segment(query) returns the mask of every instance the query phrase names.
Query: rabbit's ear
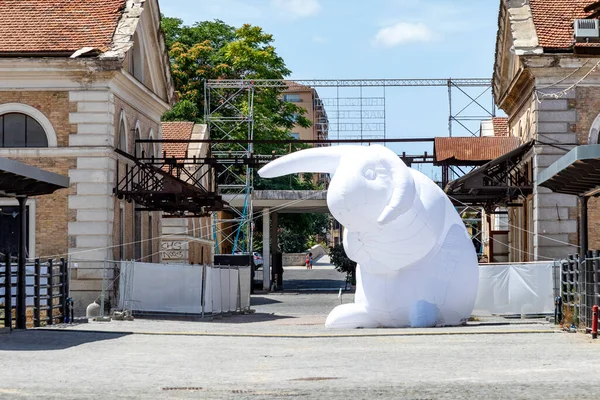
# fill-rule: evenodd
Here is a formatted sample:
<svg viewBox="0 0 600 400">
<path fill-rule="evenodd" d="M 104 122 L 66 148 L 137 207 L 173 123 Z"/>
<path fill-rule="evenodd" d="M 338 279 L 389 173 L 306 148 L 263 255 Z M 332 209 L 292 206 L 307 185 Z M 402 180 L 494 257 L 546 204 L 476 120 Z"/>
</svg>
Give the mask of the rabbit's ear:
<svg viewBox="0 0 600 400">
<path fill-rule="evenodd" d="M 358 146 L 334 146 L 332 147 L 322 147 L 303 150 L 279 158 L 271 162 L 259 170 L 258 173 L 262 178 L 272 178 L 295 173 L 329 173 L 333 174 L 336 170 L 342 157 L 361 148 Z"/>
<path fill-rule="evenodd" d="M 399 157 L 395 154 L 386 149 L 381 156 L 381 161 L 391 173 L 394 188 L 389 202 L 380 215 L 377 222 L 381 225 L 387 224 L 406 212 L 412 207 L 416 194 L 415 184 L 411 173 L 409 169 Z"/>
</svg>

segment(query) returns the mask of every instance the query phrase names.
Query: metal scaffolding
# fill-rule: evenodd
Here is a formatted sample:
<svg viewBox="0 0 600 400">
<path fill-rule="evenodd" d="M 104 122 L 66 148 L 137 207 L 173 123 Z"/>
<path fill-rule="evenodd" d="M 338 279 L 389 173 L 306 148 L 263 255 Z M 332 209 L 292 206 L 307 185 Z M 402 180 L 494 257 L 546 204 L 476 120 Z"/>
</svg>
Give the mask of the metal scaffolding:
<svg viewBox="0 0 600 400">
<path fill-rule="evenodd" d="M 222 244 L 230 241 L 233 251 L 252 252 L 253 209 L 252 205 L 253 177 L 253 166 L 226 162 L 225 157 L 252 157 L 255 125 L 254 114 L 254 99 L 256 90 L 271 88 L 281 89 L 282 93 L 311 90 L 314 94 L 310 110 L 306 107 L 308 114 L 312 116 L 314 145 L 324 145 L 331 138 L 338 142 L 355 141 L 361 143 L 389 142 L 390 137 L 386 120 L 386 98 L 391 87 L 447 87 L 449 109 L 448 126 L 448 136 L 479 135 L 478 121 L 492 118 L 497 114 L 493 98 L 487 106 L 481 99 L 490 94 L 492 85 L 491 79 L 451 79 L 408 79 L 276 80 L 262 79 L 256 80 L 230 79 L 205 81 L 204 94 L 205 102 L 204 107 L 205 119 L 209 132 L 211 157 L 223 160 L 217 180 L 221 193 L 245 198 L 243 210 L 230 209 L 235 218 L 218 218 L 216 212 L 214 219 L 216 255 L 220 253 Z M 234 231 L 222 234 L 221 241 L 216 236 L 221 223 L 234 223 L 236 227 Z M 321 97 L 316 94 L 315 88 L 326 88 L 331 95 Z M 354 90 L 344 97 L 343 91 Z M 301 101 L 296 98 L 288 101 Z"/>
</svg>

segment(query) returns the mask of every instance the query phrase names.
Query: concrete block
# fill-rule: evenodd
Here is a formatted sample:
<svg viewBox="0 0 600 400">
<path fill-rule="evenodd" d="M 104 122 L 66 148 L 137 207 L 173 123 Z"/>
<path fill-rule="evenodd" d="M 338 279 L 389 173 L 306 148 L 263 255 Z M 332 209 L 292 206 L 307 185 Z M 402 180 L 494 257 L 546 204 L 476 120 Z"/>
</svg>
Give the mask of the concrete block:
<svg viewBox="0 0 600 400">
<path fill-rule="evenodd" d="M 77 222 L 110 222 L 114 221 L 114 210 L 77 210 Z"/>
<path fill-rule="evenodd" d="M 548 247 L 564 246 L 564 243 L 569 243 L 569 239 L 568 234 L 545 234 L 547 235 L 537 236 L 537 246 Z"/>
<path fill-rule="evenodd" d="M 539 123 L 546 122 L 562 122 L 573 123 L 577 122 L 577 114 L 576 110 L 569 110 L 565 111 L 539 111 L 538 117 Z"/>
<path fill-rule="evenodd" d="M 114 207 L 114 199 L 110 196 L 88 196 L 70 195 L 68 201 L 69 209 L 95 209 L 106 210 L 111 208 L 109 207 Z"/>
<path fill-rule="evenodd" d="M 567 220 L 565 221 L 537 221 L 538 226 L 537 235 L 577 233 L 577 220 Z M 536 222 L 534 219 L 534 223 Z"/>
<path fill-rule="evenodd" d="M 103 264 L 103 260 L 111 258 L 113 253 L 111 249 L 101 249 L 95 248 L 91 249 L 87 248 L 76 248 L 70 247 L 68 250 L 71 257 L 72 262 L 80 263 L 80 267 L 84 265 L 89 266 L 91 262 Z"/>
<path fill-rule="evenodd" d="M 91 235 L 108 234 L 109 230 L 109 222 L 68 222 L 68 231 L 69 235 Z M 94 245 L 90 247 L 95 247 Z M 78 247 L 81 247 L 79 244 Z M 88 246 L 83 246 L 84 247 Z"/>
<path fill-rule="evenodd" d="M 116 165 L 115 160 L 108 157 L 77 157 L 77 168 L 80 169 L 105 170 L 109 170 L 113 171 L 116 169 Z"/>
<path fill-rule="evenodd" d="M 544 99 L 539 106 L 539 110 L 544 111 L 563 111 L 568 110 L 568 100 L 564 99 Z"/>
<path fill-rule="evenodd" d="M 569 220 L 569 208 L 565 207 L 544 207 L 535 209 L 537 213 L 536 218 L 539 221 L 552 221 L 565 220 Z"/>
<path fill-rule="evenodd" d="M 576 207 L 578 202 L 577 197 L 563 194 L 552 193 L 550 194 L 539 194 L 537 197 L 537 201 L 536 206 L 541 208 L 542 207 L 556 207 L 556 205 L 566 207 Z"/>
<path fill-rule="evenodd" d="M 103 90 L 101 91 L 69 91 L 69 101 L 73 102 L 77 101 L 77 102 L 81 101 L 90 102 L 106 102 L 111 101 L 110 91 Z"/>
<path fill-rule="evenodd" d="M 563 146 L 561 143 L 576 143 L 577 139 L 577 134 L 570 132 L 563 133 L 538 133 L 538 140 L 542 141 L 542 142 L 555 144 L 559 146 Z M 553 148 L 550 146 L 544 146 L 544 151 L 549 150 L 548 147 Z M 569 146 L 565 146 L 567 148 Z"/>
<path fill-rule="evenodd" d="M 567 88 L 556 87 L 554 88 L 542 88 L 544 89 L 536 88 L 536 89 L 540 90 L 545 94 L 553 94 L 557 93 L 561 94 L 561 98 L 564 99 L 575 99 L 576 97 L 576 92 L 574 88 L 565 93 L 561 93 Z M 544 100 L 544 101 L 548 99 L 553 100 L 555 100 L 551 98 L 547 98 L 547 96 Z"/>
<path fill-rule="evenodd" d="M 82 112 L 94 112 L 113 113 L 114 107 L 111 103 L 107 102 L 85 102 L 81 101 L 77 103 L 77 111 L 81 113 Z"/>
<path fill-rule="evenodd" d="M 560 159 L 562 155 L 566 154 L 567 153 L 563 151 L 561 154 L 554 154 L 550 155 L 546 154 L 542 155 L 537 155 L 534 159 L 534 166 L 537 168 L 545 168 L 551 165 L 559 159 Z"/>
<path fill-rule="evenodd" d="M 97 123 L 95 124 L 105 123 L 107 124 L 113 121 L 113 116 L 106 113 L 93 113 L 89 112 L 85 113 L 81 113 L 77 112 L 78 113 L 69 113 L 69 123 L 73 124 L 84 123 Z"/>
<path fill-rule="evenodd" d="M 69 146 L 74 147 L 82 147 L 101 146 L 112 147 L 114 142 L 114 138 L 106 135 L 83 135 L 73 134 L 69 136 Z"/>
<path fill-rule="evenodd" d="M 561 259 L 565 257 L 569 254 L 573 254 L 577 252 L 577 248 L 570 246 L 540 246 L 534 249 L 534 253 L 538 255 L 539 261 L 544 261 L 548 259 Z"/>
</svg>

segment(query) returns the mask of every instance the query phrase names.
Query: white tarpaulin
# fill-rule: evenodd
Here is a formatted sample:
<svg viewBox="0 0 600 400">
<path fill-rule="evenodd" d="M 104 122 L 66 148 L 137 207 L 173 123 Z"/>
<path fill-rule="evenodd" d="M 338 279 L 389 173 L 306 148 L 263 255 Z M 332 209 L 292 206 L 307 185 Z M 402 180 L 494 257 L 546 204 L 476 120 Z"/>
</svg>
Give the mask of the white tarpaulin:
<svg viewBox="0 0 600 400">
<path fill-rule="evenodd" d="M 175 264 L 156 264 L 135 262 L 125 264 L 121 273 L 119 296 L 119 308 L 135 311 L 169 313 L 188 313 L 195 314 L 228 312 L 249 307 L 250 282 L 250 272 L 249 267 L 226 267 L 198 266 Z M 202 303 L 203 270 L 205 293 L 203 310 Z"/>
<path fill-rule="evenodd" d="M 479 271 L 479 288 L 474 311 L 474 315 L 491 314 L 541 314 L 554 312 L 553 262 L 538 263 L 487 264 L 481 264 Z"/>
</svg>

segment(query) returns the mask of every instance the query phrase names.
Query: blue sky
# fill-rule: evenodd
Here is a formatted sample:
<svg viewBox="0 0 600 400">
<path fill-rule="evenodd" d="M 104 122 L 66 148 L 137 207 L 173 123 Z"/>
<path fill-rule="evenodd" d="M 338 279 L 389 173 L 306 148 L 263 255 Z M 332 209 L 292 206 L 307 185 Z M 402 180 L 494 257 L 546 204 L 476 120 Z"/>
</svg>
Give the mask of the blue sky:
<svg viewBox="0 0 600 400">
<path fill-rule="evenodd" d="M 274 35 L 276 48 L 292 72 L 292 78 L 302 79 L 407 78 L 491 78 L 493 69 L 499 0 L 169 0 L 161 0 L 161 13 L 167 16 L 181 18 L 186 24 L 218 18 L 236 27 L 246 23 L 261 26 L 265 31 Z M 387 137 L 448 136 L 448 101 L 446 88 L 393 88 L 386 91 L 386 125 Z M 416 153 L 428 150 L 427 146 L 407 145 L 394 145 L 395 150 Z M 455 107 L 466 105 L 457 93 Z M 491 97 L 486 95 L 481 99 L 487 104 L 491 103 Z M 469 134 L 456 129 L 454 134 L 462 136 Z M 321 97 L 327 97 L 328 93 L 320 93 Z M 355 94 L 348 92 L 349 97 Z"/>
</svg>

